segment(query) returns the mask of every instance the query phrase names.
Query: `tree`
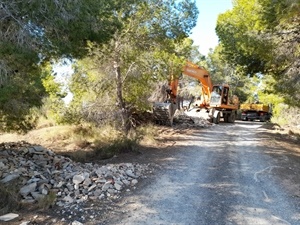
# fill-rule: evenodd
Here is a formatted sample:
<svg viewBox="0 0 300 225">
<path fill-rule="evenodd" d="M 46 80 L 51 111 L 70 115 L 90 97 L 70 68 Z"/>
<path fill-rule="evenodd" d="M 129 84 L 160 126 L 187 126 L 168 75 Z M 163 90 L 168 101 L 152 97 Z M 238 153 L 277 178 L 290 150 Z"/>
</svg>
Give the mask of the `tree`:
<svg viewBox="0 0 300 225">
<path fill-rule="evenodd" d="M 228 63 L 223 54 L 222 55 L 223 49 L 224 47 L 220 43 L 213 51 L 211 50 L 205 60 L 207 65 L 207 67 L 211 74 L 212 80 L 214 84 L 222 84 L 224 83 L 229 85 L 233 96 L 234 95 L 235 95 L 239 97 L 240 102 L 246 101 L 247 97 L 247 94 L 245 90 L 245 87 L 249 81 L 249 77 L 245 76 L 239 66 L 235 66 L 235 67 Z"/>
<path fill-rule="evenodd" d="M 92 42 L 90 48 L 92 62 L 93 61 L 98 63 L 98 74 L 106 74 L 106 80 L 114 80 L 115 96 L 116 105 L 121 116 L 122 124 L 121 126 L 126 136 L 130 128 L 130 116 L 133 110 L 142 102 L 146 102 L 146 94 L 149 94 L 149 83 L 156 77 L 152 74 L 161 75 L 158 71 L 162 71 L 167 69 L 166 65 L 162 65 L 156 57 L 164 52 L 171 54 L 176 54 L 175 45 L 188 36 L 188 34 L 195 24 L 198 12 L 194 2 L 186 0 L 180 2 L 176 1 L 146 0 L 136 2 L 132 5 L 126 5 L 116 12 L 119 21 L 122 25 L 122 29 L 116 31 L 111 41 L 107 44 L 98 45 Z M 167 80 L 169 78 L 163 77 Z"/>
<path fill-rule="evenodd" d="M 262 6 L 267 8 L 268 10 L 263 13 L 263 17 L 266 24 L 266 32 L 265 37 L 271 39 L 274 44 L 274 48 L 273 51 L 274 57 L 270 63 L 270 72 L 277 81 L 274 86 L 274 89 L 284 97 L 285 101 L 288 105 L 300 107 L 300 80 L 299 76 L 300 70 L 300 30 L 299 25 L 300 21 L 300 17 L 299 13 L 300 9 L 300 2 L 295 0 L 289 1 L 277 1 L 275 5 L 267 1 L 262 1 Z"/>
<path fill-rule="evenodd" d="M 233 9 L 219 15 L 216 28 L 216 31 L 223 46 L 222 54 L 226 57 L 226 59 L 230 64 L 235 66 L 238 65 L 242 66 L 245 74 L 253 76 L 252 75 L 258 72 L 265 72 L 266 62 L 271 59 L 268 51 L 273 47 L 269 41 L 263 40 L 259 34 L 263 30 L 263 26 L 261 24 L 259 11 L 260 9 L 257 5 L 257 0 L 252 0 L 248 1 L 242 0 L 236 0 Z"/>
<path fill-rule="evenodd" d="M 24 116 L 28 115 L 30 108 L 41 105 L 43 99 L 47 94 L 41 80 L 43 78 L 41 66 L 52 58 L 60 57 L 63 55 L 70 55 L 73 57 L 81 57 L 87 53 L 86 44 L 88 39 L 89 40 L 101 43 L 109 40 L 111 36 L 120 26 L 115 19 L 114 12 L 116 8 L 119 8 L 118 1 L 90 0 L 77 0 L 71 3 L 66 0 L 57 1 L 47 0 L 27 0 L 23 1 L 11 0 L 4 0 L 0 2 L 0 72 L 1 98 L 0 113 L 3 123 L 7 122 L 17 124 Z M 11 111 L 16 111 L 15 117 L 11 117 Z M 17 105 L 19 110 L 14 110 Z"/>
<path fill-rule="evenodd" d="M 286 102 L 291 105 L 300 106 L 299 79 L 299 42 L 300 38 L 299 23 L 300 19 L 299 15 L 300 3 L 296 0 L 273 1 L 269 0 L 253 0 L 249 1 L 241 0 L 234 1 L 233 9 L 224 13 L 219 16 L 217 23 L 216 31 L 224 48 L 222 52 L 227 62 L 234 66 L 239 66 L 246 76 L 250 75 L 252 76 L 257 73 L 272 75 L 277 82 L 274 86 L 274 91 L 278 93 L 284 97 Z"/>
</svg>

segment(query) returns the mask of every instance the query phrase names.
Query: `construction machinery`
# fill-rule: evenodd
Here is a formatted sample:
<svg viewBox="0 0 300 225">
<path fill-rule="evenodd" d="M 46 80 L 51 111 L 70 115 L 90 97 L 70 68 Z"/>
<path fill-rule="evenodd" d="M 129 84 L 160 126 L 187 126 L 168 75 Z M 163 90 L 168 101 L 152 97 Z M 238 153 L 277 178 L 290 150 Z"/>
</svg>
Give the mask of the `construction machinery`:
<svg viewBox="0 0 300 225">
<path fill-rule="evenodd" d="M 233 98 L 229 98 L 230 90 L 228 85 L 213 85 L 209 72 L 205 69 L 191 62 L 186 62 L 182 69 L 182 74 L 192 77 L 196 79 L 200 82 L 202 87 L 202 91 L 200 95 L 200 99 L 193 103 L 193 107 L 189 109 L 185 112 L 187 116 L 204 118 L 218 125 L 222 117 L 225 122 L 233 123 L 236 117 L 238 106 L 238 99 L 235 95 Z M 168 124 L 168 123 L 172 125 L 173 121 L 173 117 L 178 107 L 177 91 L 179 80 L 171 75 L 169 83 L 169 88 L 167 91 L 168 97 L 167 101 L 163 102 L 155 102 L 153 109 L 154 117 L 157 122 L 164 124 Z"/>
<path fill-rule="evenodd" d="M 270 120 L 272 116 L 272 110 L 271 106 L 267 104 L 263 104 L 258 102 L 254 103 L 245 103 L 240 105 L 241 115 L 241 119 L 245 121 L 249 120 L 251 121 L 258 120 L 261 122 L 265 122 Z"/>
<path fill-rule="evenodd" d="M 162 94 L 166 94 L 167 96 L 165 101 L 163 102 L 154 102 L 153 109 L 153 116 L 156 123 L 163 125 L 172 125 L 173 123 L 173 117 L 175 113 L 178 108 L 177 93 L 177 89 L 179 80 L 177 79 L 173 79 L 172 75 L 169 82 L 169 88 L 165 89 L 165 93 L 159 93 Z"/>
</svg>

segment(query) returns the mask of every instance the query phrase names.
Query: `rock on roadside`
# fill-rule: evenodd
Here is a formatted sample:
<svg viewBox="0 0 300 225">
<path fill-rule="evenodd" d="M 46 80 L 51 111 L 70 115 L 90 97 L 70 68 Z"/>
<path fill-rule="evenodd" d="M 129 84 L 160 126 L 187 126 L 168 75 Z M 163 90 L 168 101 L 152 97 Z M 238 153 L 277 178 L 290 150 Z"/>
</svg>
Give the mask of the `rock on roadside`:
<svg viewBox="0 0 300 225">
<path fill-rule="evenodd" d="M 68 206 L 89 200 L 100 200 L 104 198 L 118 198 L 118 196 L 123 190 L 127 190 L 134 187 L 139 179 L 146 178 L 145 174 L 149 169 L 149 165 L 145 165 L 129 163 L 100 165 L 92 163 L 80 163 L 72 161 L 70 158 L 55 154 L 55 153 L 38 145 L 34 145 L 24 142 L 16 143 L 2 143 L 0 146 L 0 182 L 4 184 L 8 184 L 13 181 L 17 180 L 20 185 L 19 193 L 23 203 L 33 203 L 52 194 L 55 198 L 53 203 L 62 207 Z"/>
</svg>

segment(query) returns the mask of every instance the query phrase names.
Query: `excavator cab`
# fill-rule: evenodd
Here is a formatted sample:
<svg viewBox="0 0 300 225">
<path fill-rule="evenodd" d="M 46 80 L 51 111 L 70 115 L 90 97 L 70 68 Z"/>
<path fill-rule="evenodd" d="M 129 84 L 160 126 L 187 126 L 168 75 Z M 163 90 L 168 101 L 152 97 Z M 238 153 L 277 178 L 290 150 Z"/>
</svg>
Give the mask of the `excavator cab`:
<svg viewBox="0 0 300 225">
<path fill-rule="evenodd" d="M 229 101 L 229 86 L 227 85 L 214 85 L 212 90 L 210 102 L 210 106 L 211 106 L 217 107 L 223 105 L 228 105 Z"/>
</svg>

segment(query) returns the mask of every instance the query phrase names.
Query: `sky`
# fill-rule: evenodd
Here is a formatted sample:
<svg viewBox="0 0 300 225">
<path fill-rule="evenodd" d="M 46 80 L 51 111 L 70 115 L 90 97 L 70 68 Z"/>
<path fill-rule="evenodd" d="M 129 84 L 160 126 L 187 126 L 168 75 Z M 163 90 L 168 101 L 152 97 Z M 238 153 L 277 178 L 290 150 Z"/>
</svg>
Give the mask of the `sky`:
<svg viewBox="0 0 300 225">
<path fill-rule="evenodd" d="M 232 8 L 232 0 L 196 0 L 196 4 L 199 11 L 199 13 L 196 27 L 192 30 L 192 34 L 190 36 L 194 41 L 195 45 L 199 46 L 199 50 L 201 54 L 205 55 L 209 52 L 209 48 L 214 48 L 218 43 L 218 38 L 215 32 L 216 23 L 219 14 L 224 12 Z"/>
</svg>

